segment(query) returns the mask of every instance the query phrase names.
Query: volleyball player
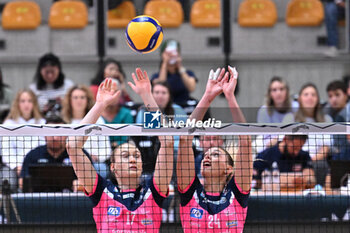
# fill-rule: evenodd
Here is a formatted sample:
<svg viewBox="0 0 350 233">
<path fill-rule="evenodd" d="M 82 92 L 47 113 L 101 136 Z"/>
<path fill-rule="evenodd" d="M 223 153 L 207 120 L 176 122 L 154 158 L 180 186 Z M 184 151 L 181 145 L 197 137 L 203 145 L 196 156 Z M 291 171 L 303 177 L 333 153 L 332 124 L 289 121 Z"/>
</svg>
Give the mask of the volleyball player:
<svg viewBox="0 0 350 233">
<path fill-rule="evenodd" d="M 164 137 L 158 136 L 161 144 L 153 177 L 140 181 L 142 170 L 142 162 L 140 152 L 135 145 L 129 142 L 121 145 L 115 149 L 111 158 L 111 170 L 117 181 L 118 185 L 114 185 L 97 174 L 87 157 L 83 154 L 82 149 L 87 137 L 69 137 L 67 145 L 68 152 L 80 184 L 84 187 L 86 195 L 90 197 L 94 205 L 93 213 L 98 233 L 99 232 L 158 232 L 160 227 L 162 214 L 161 208 L 162 202 L 168 193 L 168 186 L 172 177 L 173 165 L 173 141 L 171 136 Z M 83 119 L 81 124 L 88 124 L 95 123 L 105 108 L 112 103 L 117 103 L 121 91 L 116 91 L 116 84 L 108 77 L 99 87 L 96 99 L 96 103 Z M 151 110 L 158 109 L 151 92 L 151 86 L 147 74 L 138 68 L 136 71 L 137 78 L 133 72 L 132 76 L 135 84 L 129 83 L 132 88 L 143 100 L 145 105 Z"/>
<path fill-rule="evenodd" d="M 192 144 L 193 136 L 181 136 L 179 150 L 177 165 L 177 178 L 181 201 L 180 210 L 182 225 L 184 232 L 243 232 L 244 225 L 246 216 L 248 199 L 251 185 L 253 165 L 251 153 L 251 141 L 249 136 L 239 136 L 238 150 L 234 155 L 228 150 L 222 147 L 211 147 L 204 153 L 204 157 L 201 164 L 201 173 L 203 177 L 203 183 L 200 182 L 195 172 L 195 165 Z M 229 67 L 229 72 L 225 72 L 225 69 L 218 69 L 215 73 L 211 70 L 204 95 L 191 115 L 190 119 L 202 120 L 203 117 L 209 106 L 216 96 L 223 92 L 229 105 L 234 122 L 240 123 L 244 123 L 245 119 L 235 99 L 234 92 L 237 82 L 238 74 L 235 69 Z"/>
</svg>

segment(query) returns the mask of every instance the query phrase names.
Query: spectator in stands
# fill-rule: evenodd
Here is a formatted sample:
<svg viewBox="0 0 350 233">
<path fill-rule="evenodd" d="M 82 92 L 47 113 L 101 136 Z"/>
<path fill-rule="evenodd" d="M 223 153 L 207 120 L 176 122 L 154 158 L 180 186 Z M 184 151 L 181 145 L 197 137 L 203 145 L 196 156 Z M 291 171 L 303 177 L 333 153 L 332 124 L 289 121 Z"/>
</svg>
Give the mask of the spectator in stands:
<svg viewBox="0 0 350 233">
<path fill-rule="evenodd" d="M 295 114 L 291 113 L 287 114 L 284 119 L 282 123 L 307 122 L 305 123 L 324 122 L 332 122 L 332 118 L 328 115 L 325 115 L 322 111 L 319 94 L 316 86 L 312 83 L 308 83 L 302 86 L 299 92 L 299 96 L 298 100 L 299 104 L 299 109 Z M 317 183 L 323 185 L 324 183 L 324 179 L 328 169 L 328 165 L 326 159 L 329 153 L 332 143 L 332 139 L 331 135 L 319 134 L 313 134 L 308 136 L 308 139 L 302 148 L 304 151 L 308 151 L 313 162 L 313 166 L 315 170 L 317 181 Z"/>
<path fill-rule="evenodd" d="M 338 20 L 345 19 L 345 0 L 322 0 L 326 3 L 324 4 L 325 14 L 325 20 L 327 32 L 328 45 L 329 47 L 325 54 L 326 56 L 333 57 L 337 56 L 339 52 L 337 48 L 339 44 L 338 24 Z"/>
<path fill-rule="evenodd" d="M 68 90 L 70 88 L 74 85 L 72 81 L 68 79 L 66 79 L 64 73 L 63 75 L 60 59 L 53 54 L 49 53 L 42 56 L 39 60 L 36 72 L 34 79 L 36 83 L 32 83 L 29 87 L 36 95 L 38 99 L 40 109 L 45 116 L 47 112 L 54 112 L 58 114 L 61 109 L 61 101 Z"/>
<path fill-rule="evenodd" d="M 32 165 L 56 164 L 69 165 L 71 164 L 65 147 L 66 143 L 66 136 L 45 136 L 46 144 L 39 146 L 32 150 L 25 156 L 22 167 L 19 180 L 19 185 L 22 190 L 23 188 L 23 179 L 30 177 L 29 168 Z M 52 116 L 51 118 L 47 118 L 46 121 L 47 124 L 63 124 L 65 123 L 60 117 L 56 116 Z"/>
<path fill-rule="evenodd" d="M 105 108 L 102 114 L 103 119 L 104 119 L 107 124 L 129 124 L 134 123 L 134 119 L 129 109 L 125 107 L 120 105 L 119 97 L 118 96 L 118 101 L 111 104 Z M 128 141 L 128 137 L 126 136 L 110 136 L 110 140 L 112 148 L 114 148 Z M 121 87 L 116 87 L 119 89 Z"/>
<path fill-rule="evenodd" d="M 266 104 L 261 107 L 258 111 L 257 118 L 257 123 L 281 123 L 286 114 L 292 112 L 289 89 L 287 82 L 280 77 L 274 76 L 270 81 L 268 89 L 266 95 Z M 257 153 L 259 153 L 265 149 L 276 144 L 278 141 L 278 135 L 259 135 L 254 142 L 255 144 L 254 148 L 255 148 Z"/>
<path fill-rule="evenodd" d="M 277 162 L 278 168 L 280 172 L 280 185 L 281 189 L 296 188 L 309 188 L 315 186 L 315 177 L 309 153 L 301 150 L 307 139 L 307 135 L 286 135 L 283 140 L 276 145 L 265 150 L 257 155 L 254 164 L 254 171 L 253 176 L 256 186 L 253 188 L 261 188 L 262 173 L 266 170 L 271 170 L 273 162 Z"/>
<path fill-rule="evenodd" d="M 347 92 L 347 88 L 346 84 L 342 81 L 338 80 L 336 80 L 329 83 L 326 89 L 328 96 L 328 102 L 325 106 L 324 109 L 324 113 L 330 115 L 333 119 L 335 122 L 338 117 L 345 120 L 346 118 L 346 106 L 348 99 Z"/>
<path fill-rule="evenodd" d="M 267 91 L 266 98 L 266 104 L 261 107 L 258 112 L 257 121 L 259 123 L 281 123 L 284 117 L 287 113 L 291 112 L 291 104 L 289 96 L 289 87 L 287 83 L 282 78 L 278 77 L 273 77 L 270 81 L 269 87 Z"/>
<path fill-rule="evenodd" d="M 178 41 L 172 40 L 167 40 L 162 44 L 160 49 L 162 58 L 160 69 L 159 73 L 154 74 L 151 79 L 153 85 L 159 82 L 166 82 L 169 84 L 175 103 L 181 105 L 185 104 L 190 98 L 191 100 L 190 93 L 194 91 L 196 87 L 197 79 L 192 71 L 188 70 L 183 66 L 182 62 L 182 58 L 180 52 L 180 45 Z"/>
<path fill-rule="evenodd" d="M 38 104 L 37 99 L 35 95 L 31 90 L 27 89 L 22 90 L 18 91 L 14 100 L 11 107 L 10 112 L 7 117 L 3 124 L 6 126 L 8 125 L 25 124 L 45 124 L 45 119 L 43 119 L 40 113 Z M 2 137 L 2 151 L 3 161 L 9 168 L 17 170 L 18 174 L 20 173 L 23 160 L 26 154 L 32 149 L 45 144 L 45 140 L 43 137 L 31 136 L 19 136 L 15 137 L 14 136 L 10 137 Z"/>
<path fill-rule="evenodd" d="M 66 123 L 75 124 L 79 124 L 80 122 L 92 107 L 95 101 L 91 92 L 87 86 L 83 85 L 79 85 L 73 87 L 69 89 L 63 101 L 63 105 L 61 115 L 63 119 Z M 111 152 L 111 145 L 108 136 L 90 136 L 86 141 L 84 148 L 90 155 L 92 159 L 95 163 L 95 167 L 99 172 L 102 177 L 107 177 L 108 169 L 104 162 L 110 158 Z M 105 124 L 105 120 L 100 116 L 95 124 Z"/>
<path fill-rule="evenodd" d="M 95 99 L 98 89 L 99 85 L 103 82 L 106 77 L 115 79 L 119 81 L 119 85 L 122 91 L 120 98 L 120 104 L 123 105 L 127 102 L 132 101 L 131 97 L 129 95 L 126 90 L 126 76 L 124 71 L 120 62 L 115 60 L 111 58 L 107 58 L 99 69 L 95 77 L 91 82 L 90 90 L 91 89 L 92 91 Z"/>
<path fill-rule="evenodd" d="M 12 103 L 13 93 L 9 86 L 3 82 L 3 77 L 1 67 L 0 68 L 0 122 L 2 122 L 8 113 L 10 109 L 11 103 Z"/>
</svg>

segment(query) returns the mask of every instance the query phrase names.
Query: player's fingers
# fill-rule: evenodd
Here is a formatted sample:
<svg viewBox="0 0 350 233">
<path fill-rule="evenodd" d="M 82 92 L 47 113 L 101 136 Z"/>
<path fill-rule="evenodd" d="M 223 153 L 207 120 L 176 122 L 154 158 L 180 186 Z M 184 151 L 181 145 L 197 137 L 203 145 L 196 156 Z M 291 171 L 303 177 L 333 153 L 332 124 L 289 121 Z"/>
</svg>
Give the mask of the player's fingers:
<svg viewBox="0 0 350 233">
<path fill-rule="evenodd" d="M 140 68 L 137 68 L 136 71 L 137 77 L 139 81 L 143 80 L 143 76 L 142 72 Z"/>
<path fill-rule="evenodd" d="M 225 83 L 229 82 L 229 74 L 227 71 L 221 81 L 221 83 Z"/>
<path fill-rule="evenodd" d="M 220 82 L 223 78 L 225 74 L 225 68 L 222 68 L 219 75 L 218 76 L 217 80 Z"/>
<path fill-rule="evenodd" d="M 145 69 L 143 73 L 146 80 L 150 80 L 149 79 L 147 72 L 146 73 Z"/>
<path fill-rule="evenodd" d="M 134 90 L 135 92 L 135 88 L 136 88 L 134 84 L 132 82 L 128 82 L 128 84 L 130 87 L 130 89 L 131 87 L 133 91 Z"/>
<path fill-rule="evenodd" d="M 134 72 L 132 74 L 132 78 L 135 84 L 136 84 L 138 80 Z"/>
<path fill-rule="evenodd" d="M 214 72 L 212 68 L 209 73 L 209 78 L 207 79 L 212 80 L 214 77 Z"/>
<path fill-rule="evenodd" d="M 217 80 L 218 77 L 220 73 L 220 68 L 216 68 L 218 69 L 215 71 L 213 80 Z"/>
</svg>

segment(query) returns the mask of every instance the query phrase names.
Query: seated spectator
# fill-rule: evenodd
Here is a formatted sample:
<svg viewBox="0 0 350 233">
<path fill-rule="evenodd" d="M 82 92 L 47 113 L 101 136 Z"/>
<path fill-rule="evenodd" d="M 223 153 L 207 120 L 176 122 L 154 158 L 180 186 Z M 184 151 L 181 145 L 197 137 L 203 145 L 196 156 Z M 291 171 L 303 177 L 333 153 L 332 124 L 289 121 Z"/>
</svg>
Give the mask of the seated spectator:
<svg viewBox="0 0 350 233">
<path fill-rule="evenodd" d="M 134 123 L 134 120 L 132 116 L 131 111 L 127 108 L 119 104 L 120 102 L 118 98 L 118 101 L 115 103 L 108 106 L 105 109 L 102 114 L 103 119 L 104 119 L 107 124 L 129 124 Z M 112 149 L 128 141 L 128 137 L 126 136 L 110 136 L 110 140 L 112 148 Z"/>
<path fill-rule="evenodd" d="M 334 122 L 338 118 L 346 120 L 346 105 L 348 100 L 347 91 L 347 87 L 345 83 L 339 80 L 335 80 L 328 84 L 326 91 L 327 91 L 328 97 L 328 102 L 324 108 L 324 113 L 330 115 L 333 119 Z"/>
<path fill-rule="evenodd" d="M 93 93 L 94 98 L 96 98 L 96 96 L 98 89 L 99 85 L 103 82 L 105 78 L 112 78 L 118 80 L 122 91 L 120 98 L 120 104 L 123 105 L 127 102 L 132 101 L 131 97 L 129 95 L 126 90 L 126 76 L 124 71 L 120 62 L 115 60 L 111 58 L 110 58 L 105 61 L 104 62 L 100 67 L 95 77 L 91 82 L 91 84 L 90 88 Z"/>
<path fill-rule="evenodd" d="M 17 92 L 16 96 L 14 100 L 9 114 L 3 124 L 4 125 L 29 124 L 45 124 L 45 119 L 43 119 L 40 113 L 38 104 L 37 99 L 35 95 L 32 91 L 28 89 L 24 89 Z M 31 136 L 13 136 L 9 137 L 2 137 L 2 150 L 1 150 L 3 162 L 5 164 L 12 169 L 16 169 L 18 174 L 19 174 L 25 155 L 32 149 L 45 144 L 45 140 L 43 137 Z"/>
<path fill-rule="evenodd" d="M 68 90 L 70 88 L 74 85 L 72 81 L 66 78 L 62 71 L 61 63 L 58 57 L 53 54 L 49 53 L 41 57 L 39 60 L 36 72 L 34 79 L 36 83 L 32 83 L 29 87 L 35 94 L 37 96 L 40 109 L 44 116 L 50 111 L 55 111 L 58 115 L 61 108 L 61 101 Z"/>
<path fill-rule="evenodd" d="M 303 135 L 294 136 L 290 135 L 286 135 L 283 140 L 276 145 L 263 151 L 262 153 L 258 154 L 254 163 L 254 168 L 253 177 L 256 181 L 256 188 L 261 188 L 261 178 L 262 174 L 266 169 L 271 170 L 273 162 L 277 162 L 280 173 L 280 188 L 282 189 L 299 188 L 297 187 L 309 188 L 315 186 L 315 177 L 310 157 L 308 152 L 303 151 L 302 148 L 305 143 L 307 139 L 307 136 Z"/>
<path fill-rule="evenodd" d="M 273 77 L 270 81 L 269 87 L 267 91 L 266 98 L 266 104 L 261 107 L 258 112 L 257 121 L 259 123 L 281 123 L 284 117 L 287 113 L 291 112 L 291 104 L 289 96 L 289 87 L 287 83 L 282 78 L 278 77 Z"/>
<path fill-rule="evenodd" d="M 284 117 L 283 122 L 284 123 L 304 122 L 308 123 L 321 122 L 332 122 L 332 118 L 328 115 L 326 115 L 322 112 L 319 95 L 317 88 L 314 84 L 308 83 L 303 86 L 299 92 L 299 96 L 298 100 L 299 104 L 299 109 L 295 114 L 289 113 Z M 324 160 L 326 157 L 330 146 L 332 141 L 330 135 L 310 135 L 302 150 L 308 151 L 312 160 Z"/>
<path fill-rule="evenodd" d="M 67 136 L 45 136 L 46 145 L 39 146 L 32 150 L 25 156 L 22 167 L 19 180 L 19 185 L 20 189 L 23 189 L 23 179 L 30 177 L 29 171 L 29 167 L 33 165 L 54 164 L 70 165 L 71 163 L 68 155 L 66 149 L 66 142 Z M 64 124 L 65 122 L 60 117 L 56 116 L 52 116 L 51 118 L 47 118 L 46 121 L 47 124 Z M 84 153 L 90 158 L 87 152 L 84 149 Z"/>
<path fill-rule="evenodd" d="M 166 82 L 169 84 L 173 98 L 174 103 L 181 105 L 189 100 L 191 100 L 190 93 L 194 91 L 196 87 L 197 79 L 192 71 L 188 70 L 183 66 L 182 62 L 182 58 L 180 52 L 180 45 L 178 41 L 172 40 L 167 40 L 162 44 L 160 49 L 162 58 L 160 69 L 159 73 L 153 74 L 151 80 L 153 85 L 159 82 Z"/>
<path fill-rule="evenodd" d="M 88 87 L 83 85 L 78 85 L 80 86 L 75 86 L 69 89 L 65 97 L 64 97 L 61 115 L 63 119 L 66 123 L 75 124 L 79 124 L 80 122 L 92 107 L 94 103 L 94 99 L 92 94 Z M 107 177 L 108 169 L 104 162 L 109 159 L 112 151 L 110 142 L 108 136 L 89 136 L 84 145 L 84 149 L 89 153 L 96 166 L 95 166 L 99 172 L 102 177 Z M 105 124 L 105 120 L 101 117 L 97 120 L 96 124 Z M 97 164 L 99 164 L 99 168 L 97 168 Z"/>
<path fill-rule="evenodd" d="M 298 100 L 299 104 L 299 109 L 295 114 L 291 113 L 287 114 L 284 119 L 282 123 L 307 122 L 305 123 L 324 122 L 332 122 L 332 118 L 328 115 L 325 115 L 322 111 L 321 107 L 319 94 L 316 86 L 312 83 L 308 83 L 303 86 L 299 92 L 299 96 Z M 324 184 L 326 173 L 327 175 L 328 165 L 326 159 L 329 153 L 332 143 L 332 139 L 331 135 L 319 134 L 311 134 L 308 138 L 302 149 L 305 151 L 308 151 L 313 162 L 313 166 L 315 170 L 317 180 L 317 184 Z"/>
<path fill-rule="evenodd" d="M 9 112 L 13 97 L 13 93 L 9 86 L 3 82 L 3 79 L 1 67 L 0 68 L 0 122 L 2 122 L 8 113 Z"/>
<path fill-rule="evenodd" d="M 266 96 L 266 104 L 261 107 L 258 111 L 257 118 L 257 123 L 281 123 L 286 114 L 292 112 L 290 97 L 289 88 L 288 84 L 282 78 L 278 77 L 273 77 L 270 81 Z M 256 148 L 256 152 L 259 153 L 265 149 L 276 144 L 278 141 L 278 136 L 274 135 L 265 135 L 256 137 L 254 148 Z"/>
</svg>

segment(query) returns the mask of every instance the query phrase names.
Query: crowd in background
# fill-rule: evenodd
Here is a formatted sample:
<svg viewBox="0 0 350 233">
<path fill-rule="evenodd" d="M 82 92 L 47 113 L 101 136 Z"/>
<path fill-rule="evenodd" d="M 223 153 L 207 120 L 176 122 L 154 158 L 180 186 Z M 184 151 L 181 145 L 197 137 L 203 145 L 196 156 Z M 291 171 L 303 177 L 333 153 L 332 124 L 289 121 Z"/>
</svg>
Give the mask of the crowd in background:
<svg viewBox="0 0 350 233">
<path fill-rule="evenodd" d="M 59 57 L 50 53 L 40 57 L 34 77 L 34 81 L 29 87 L 12 94 L 11 88 L 4 83 L 0 71 L 0 107 L 3 125 L 59 123 L 78 124 L 93 106 L 99 86 L 106 77 L 114 79 L 121 93 L 118 101 L 106 108 L 96 124 L 122 124 L 143 123 L 144 106 L 133 101 L 126 89 L 128 76 L 124 71 L 121 63 L 111 58 L 105 60 L 92 79 L 90 85 L 77 84 L 65 77 Z M 287 136 L 265 135 L 256 137 L 253 143 L 253 149 L 256 155 L 254 166 L 254 188 L 258 189 L 263 188 L 265 171 L 276 168 L 282 173 L 294 173 L 293 177 L 281 177 L 281 188 L 291 188 L 298 185 L 304 188 L 312 188 L 316 184 L 324 186 L 329 176 L 329 168 L 328 161 L 333 159 L 350 160 L 349 146 L 350 136 L 313 135 L 305 136 Z M 350 76 L 345 76 L 329 83 L 326 90 L 329 100 L 325 103 L 321 103 L 318 87 L 312 83 L 304 83 L 296 98 L 292 98 L 287 81 L 280 77 L 272 77 L 266 92 L 266 102 L 259 109 L 257 115 L 257 123 L 328 122 L 348 122 L 350 107 Z M 175 121 L 186 120 L 188 114 L 183 108 L 190 101 L 197 101 L 190 95 L 196 88 L 198 80 L 194 72 L 184 67 L 181 56 L 180 45 L 177 41 L 168 40 L 161 47 L 161 61 L 159 72 L 151 75 L 152 91 L 155 101 L 166 116 Z M 21 137 L 1 137 L 1 169 L 7 169 L 14 192 L 23 191 L 25 179 L 30 176 L 28 166 L 35 164 L 70 164 L 65 145 L 66 137 L 60 136 L 50 137 L 25 136 Z M 85 153 L 101 176 L 109 178 L 110 155 L 115 148 L 129 140 L 127 136 L 90 136 L 84 146 Z M 154 169 L 159 143 L 157 137 L 132 137 L 142 153 L 143 167 L 144 173 L 151 173 Z M 195 150 L 196 172 L 200 178 L 200 166 L 205 150 L 213 146 L 223 146 L 226 138 L 219 136 L 202 136 L 192 141 Z M 174 137 L 174 165 L 176 161 L 179 137 Z M 175 169 L 171 185 L 176 185 Z"/>
</svg>

